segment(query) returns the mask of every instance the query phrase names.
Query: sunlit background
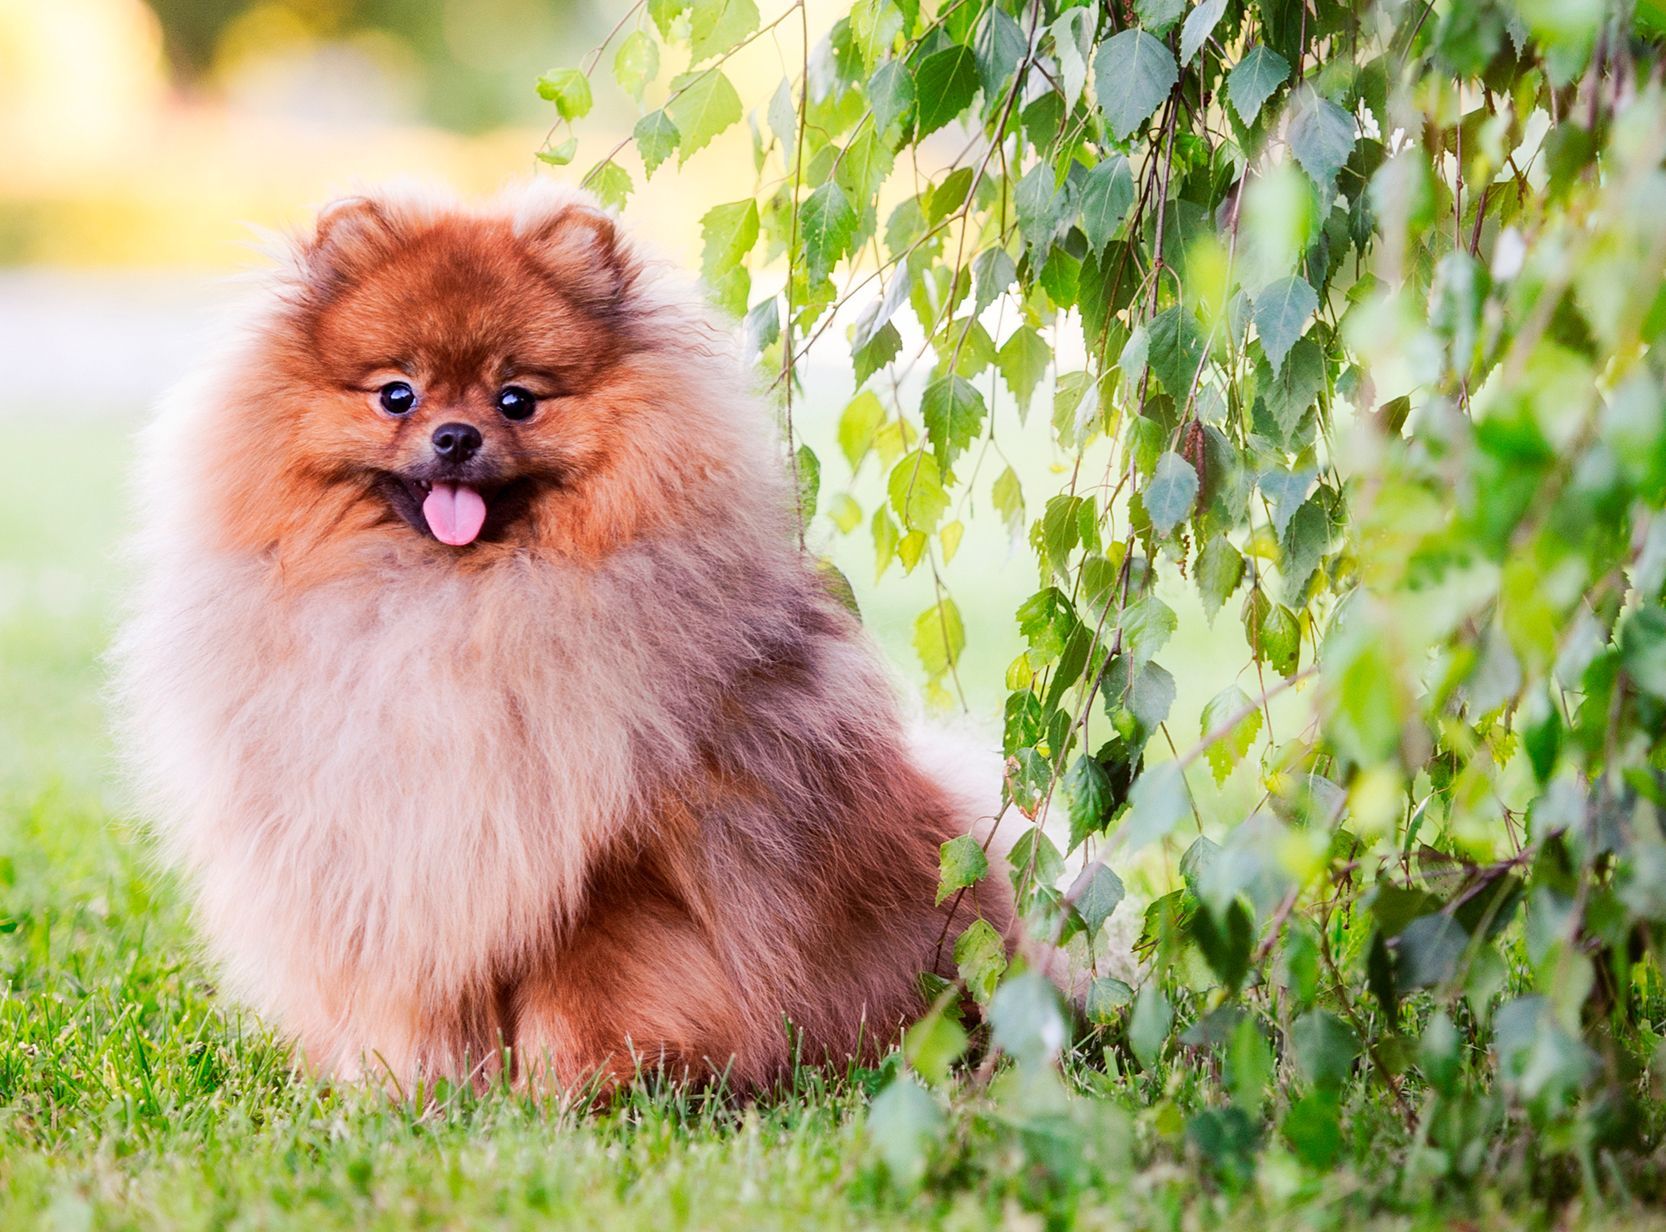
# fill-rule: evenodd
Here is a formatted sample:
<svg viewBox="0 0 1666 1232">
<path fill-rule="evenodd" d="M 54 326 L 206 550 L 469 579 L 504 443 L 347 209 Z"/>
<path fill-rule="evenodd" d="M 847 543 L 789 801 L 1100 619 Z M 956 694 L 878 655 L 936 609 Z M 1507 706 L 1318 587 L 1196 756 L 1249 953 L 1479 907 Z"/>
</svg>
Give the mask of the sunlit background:
<svg viewBox="0 0 1666 1232">
<path fill-rule="evenodd" d="M 73 372 L 79 411 L 112 410 L 143 402 L 175 376 L 195 343 L 194 329 L 236 293 L 221 276 L 259 268 L 261 234 L 296 228 L 320 202 L 392 178 L 432 179 L 473 194 L 540 172 L 535 156 L 554 113 L 534 92 L 537 74 L 553 65 L 574 63 L 610 29 L 622 8 L 577 0 L 0 0 L 0 343 L 0 408 L 14 410 L 57 397 Z M 722 200 L 719 180 L 733 156 L 747 159 L 744 134 L 736 130 L 675 176 L 662 174 L 632 202 L 631 223 L 678 260 L 694 255 L 699 227 L 686 202 Z M 582 155 L 597 156 L 636 119 L 636 106 L 610 86 L 604 65 Z M 730 70 L 740 88 L 780 76 L 766 39 Z"/>
</svg>

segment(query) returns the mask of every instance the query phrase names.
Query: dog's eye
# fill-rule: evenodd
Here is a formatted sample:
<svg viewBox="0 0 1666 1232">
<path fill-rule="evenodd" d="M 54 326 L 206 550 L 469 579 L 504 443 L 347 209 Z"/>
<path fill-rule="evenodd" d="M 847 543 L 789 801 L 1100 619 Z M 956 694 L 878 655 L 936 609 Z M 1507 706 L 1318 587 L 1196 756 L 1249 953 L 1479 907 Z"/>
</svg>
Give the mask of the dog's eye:
<svg viewBox="0 0 1666 1232">
<path fill-rule="evenodd" d="M 514 386 L 507 386 L 498 393 L 495 402 L 496 407 L 505 418 L 514 421 L 523 421 L 531 417 L 536 408 L 536 398 L 525 388 Z"/>
<path fill-rule="evenodd" d="M 399 416 L 409 413 L 416 406 L 416 393 L 409 383 L 402 381 L 393 381 L 382 386 L 379 391 L 380 406 L 389 414 Z"/>
</svg>

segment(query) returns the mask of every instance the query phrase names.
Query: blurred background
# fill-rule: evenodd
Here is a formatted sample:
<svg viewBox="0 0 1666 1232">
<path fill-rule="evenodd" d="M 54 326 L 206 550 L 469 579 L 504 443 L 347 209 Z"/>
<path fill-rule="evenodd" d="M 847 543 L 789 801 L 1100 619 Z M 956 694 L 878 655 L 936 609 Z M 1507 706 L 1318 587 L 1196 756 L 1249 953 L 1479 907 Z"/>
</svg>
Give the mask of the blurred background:
<svg viewBox="0 0 1666 1232">
<path fill-rule="evenodd" d="M 531 173 L 553 111 L 534 93 L 537 74 L 553 65 L 574 63 L 608 31 L 619 11 L 597 0 L 0 0 L 0 373 L 0 411 L 61 398 L 65 377 L 73 372 L 76 412 L 130 410 L 176 376 L 199 339 L 197 331 L 236 291 L 223 277 L 263 264 L 253 246 L 262 232 L 298 227 L 320 202 L 396 176 L 441 180 L 464 192 L 485 192 Z M 681 258 L 698 242 L 697 220 L 675 209 L 669 176 L 661 175 L 632 209 L 633 221 Z M 637 107 L 615 93 L 605 69 L 597 75 L 598 107 L 580 156 L 599 155 L 612 127 L 627 133 Z M 712 178 L 725 157 L 716 149 L 683 173 Z"/>
</svg>

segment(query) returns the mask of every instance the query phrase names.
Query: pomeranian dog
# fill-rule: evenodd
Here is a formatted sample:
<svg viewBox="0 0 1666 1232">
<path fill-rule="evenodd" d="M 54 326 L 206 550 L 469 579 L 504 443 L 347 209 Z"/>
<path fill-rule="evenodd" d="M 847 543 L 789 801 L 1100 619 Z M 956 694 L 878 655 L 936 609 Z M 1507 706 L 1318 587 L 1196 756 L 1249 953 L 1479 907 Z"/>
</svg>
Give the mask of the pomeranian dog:
<svg viewBox="0 0 1666 1232">
<path fill-rule="evenodd" d="M 338 201 L 292 249 L 247 331 L 167 402 L 142 442 L 137 596 L 114 653 L 125 739 L 161 849 L 193 887 L 197 919 L 228 990 L 279 1026 L 314 1070 L 341 1079 L 513 1079 L 537 1091 L 570 1092 L 656 1069 L 756 1092 L 796 1062 L 875 1058 L 922 1008 L 921 971 L 950 972 L 953 937 L 977 913 L 1012 941 L 1012 903 L 1002 875 L 935 907 L 939 844 L 973 829 L 990 804 L 929 767 L 856 620 L 827 592 L 798 544 L 783 449 L 731 343 L 692 288 L 633 246 L 588 196 L 547 186 L 516 191 L 482 209 L 394 194 Z"/>
</svg>

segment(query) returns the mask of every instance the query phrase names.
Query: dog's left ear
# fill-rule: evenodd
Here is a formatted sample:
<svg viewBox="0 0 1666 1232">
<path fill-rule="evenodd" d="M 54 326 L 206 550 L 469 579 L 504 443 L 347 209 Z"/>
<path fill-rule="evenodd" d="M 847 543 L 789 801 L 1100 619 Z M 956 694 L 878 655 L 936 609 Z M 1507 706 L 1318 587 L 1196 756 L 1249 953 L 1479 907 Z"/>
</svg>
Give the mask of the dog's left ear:
<svg viewBox="0 0 1666 1232">
<path fill-rule="evenodd" d="M 301 261 L 310 282 L 317 288 L 329 290 L 392 250 L 399 242 L 399 228 L 393 216 L 380 202 L 366 197 L 352 197 L 331 202 L 319 212 L 313 235 L 299 244 Z"/>
<path fill-rule="evenodd" d="M 602 311 L 617 306 L 635 272 L 635 263 L 611 218 L 589 205 L 572 204 L 529 227 L 525 237 L 564 290 L 589 307 Z"/>
</svg>

